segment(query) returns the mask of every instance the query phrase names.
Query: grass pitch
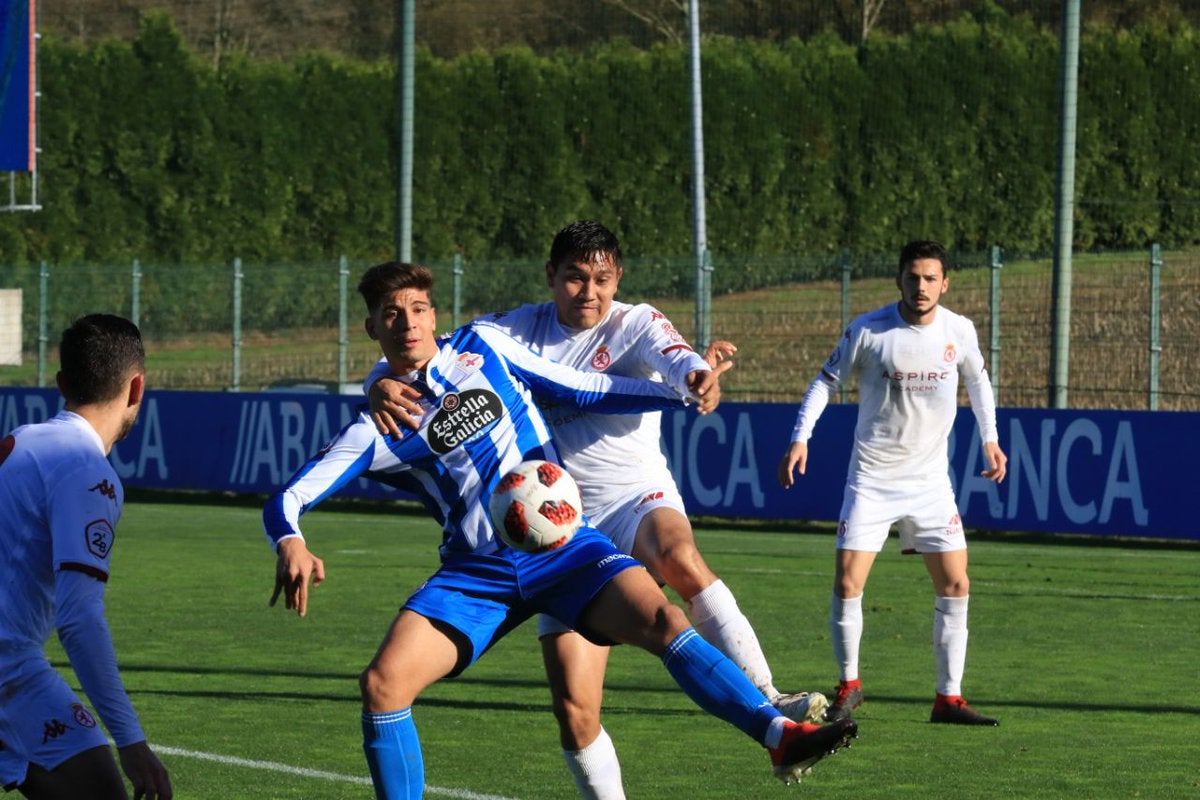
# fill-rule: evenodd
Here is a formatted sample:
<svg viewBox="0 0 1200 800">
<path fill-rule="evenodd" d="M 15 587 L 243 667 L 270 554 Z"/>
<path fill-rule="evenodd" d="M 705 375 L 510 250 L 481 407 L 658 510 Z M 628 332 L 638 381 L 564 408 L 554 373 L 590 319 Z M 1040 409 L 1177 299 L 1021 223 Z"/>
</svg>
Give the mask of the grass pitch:
<svg viewBox="0 0 1200 800">
<path fill-rule="evenodd" d="M 695 709 L 653 656 L 622 646 L 610 658 L 604 718 L 621 757 L 629 800 L 652 798 L 855 798 L 1194 798 L 1200 796 L 1200 583 L 1200 548 L 1188 545 L 1010 537 L 972 540 L 971 640 L 964 690 L 974 706 L 1003 719 L 998 729 L 929 725 L 934 673 L 930 647 L 931 595 L 922 564 L 890 545 L 877 562 L 866 592 L 862 669 L 867 701 L 859 710 L 860 736 L 852 748 L 820 763 L 801 786 L 784 787 L 771 777 L 766 752 L 741 733 Z M 422 514 L 322 508 L 304 518 L 310 547 L 325 560 L 328 580 L 314 591 L 306 620 L 267 605 L 275 565 L 254 506 L 136 502 L 128 503 L 118 534 L 106 606 L 123 673 L 150 739 L 171 771 L 178 800 L 372 797 L 360 740 L 357 678 L 401 602 L 435 567 L 439 531 Z M 459 678 L 432 686 L 414 708 L 427 760 L 428 797 L 534 800 L 576 797 L 559 749 L 532 624 L 525 624 Z M 797 527 L 795 531 L 703 527 L 697 535 L 708 562 L 727 581 L 756 628 L 781 690 L 830 690 L 836 679 L 826 621 L 832 569 L 832 535 L 828 528 Z M 51 659 L 66 663 L 52 642 Z"/>
</svg>

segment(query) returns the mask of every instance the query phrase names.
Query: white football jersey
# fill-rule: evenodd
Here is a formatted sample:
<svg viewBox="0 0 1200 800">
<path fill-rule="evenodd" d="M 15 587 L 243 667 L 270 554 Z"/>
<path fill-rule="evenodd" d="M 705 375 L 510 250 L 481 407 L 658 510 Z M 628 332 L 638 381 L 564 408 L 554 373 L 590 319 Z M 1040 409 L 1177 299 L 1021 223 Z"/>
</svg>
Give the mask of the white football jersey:
<svg viewBox="0 0 1200 800">
<path fill-rule="evenodd" d="M 19 427 L 0 441 L 0 576 L 0 668 L 12 674 L 28 659 L 39 659 L 55 624 L 55 572 L 65 566 L 107 581 L 115 528 L 123 507 L 123 488 L 105 453 L 99 434 L 81 417 L 65 409 L 46 422 Z"/>
<path fill-rule="evenodd" d="M 960 376 L 967 389 L 983 441 L 997 441 L 994 398 L 973 324 L 969 319 L 940 306 L 929 325 L 910 325 L 900 316 L 898 302 L 855 317 L 806 393 L 791 440 L 807 442 L 819 416 L 837 384 L 856 374 L 858 378 L 858 412 L 854 444 L 848 476 L 851 482 L 924 480 L 936 475 L 948 475 L 948 440 L 957 412 L 957 399 Z"/>
<path fill-rule="evenodd" d="M 685 393 L 687 373 L 711 368 L 688 344 L 665 315 L 650 305 L 614 302 L 605 317 L 593 328 L 577 330 L 561 325 L 554 302 L 531 304 L 481 317 L 475 324 L 494 324 L 547 359 L 585 371 L 662 381 Z M 674 482 L 661 447 L 661 412 L 649 412 L 638 415 L 606 415 L 589 412 L 534 396 L 551 429 L 565 465 L 579 484 L 585 507 L 598 509 L 627 497 L 633 486 L 635 492 L 649 480 L 665 483 Z"/>
</svg>

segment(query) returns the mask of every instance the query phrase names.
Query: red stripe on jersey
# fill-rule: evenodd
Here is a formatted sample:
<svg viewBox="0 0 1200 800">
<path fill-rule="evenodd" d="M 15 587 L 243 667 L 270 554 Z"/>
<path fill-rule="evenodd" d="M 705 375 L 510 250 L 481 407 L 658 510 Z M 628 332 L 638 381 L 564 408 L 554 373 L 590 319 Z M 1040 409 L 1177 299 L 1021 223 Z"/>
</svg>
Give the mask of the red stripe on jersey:
<svg viewBox="0 0 1200 800">
<path fill-rule="evenodd" d="M 678 349 L 684 349 L 690 351 L 693 349 L 686 344 L 682 343 L 678 343 L 670 346 L 661 351 L 664 355 Z"/>
</svg>

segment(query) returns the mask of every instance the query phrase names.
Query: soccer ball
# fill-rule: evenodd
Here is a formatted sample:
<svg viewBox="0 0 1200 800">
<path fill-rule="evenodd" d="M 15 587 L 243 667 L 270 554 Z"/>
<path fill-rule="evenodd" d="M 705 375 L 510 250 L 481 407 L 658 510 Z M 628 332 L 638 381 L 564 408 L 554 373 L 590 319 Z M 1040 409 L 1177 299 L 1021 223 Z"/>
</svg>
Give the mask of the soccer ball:
<svg viewBox="0 0 1200 800">
<path fill-rule="evenodd" d="M 560 547 L 568 542 L 582 523 L 582 505 L 578 488 L 573 478 L 558 464 L 540 460 L 524 461 L 500 479 L 490 498 L 489 509 L 493 523 L 502 540 L 511 546 L 529 552 L 543 552 Z"/>
</svg>

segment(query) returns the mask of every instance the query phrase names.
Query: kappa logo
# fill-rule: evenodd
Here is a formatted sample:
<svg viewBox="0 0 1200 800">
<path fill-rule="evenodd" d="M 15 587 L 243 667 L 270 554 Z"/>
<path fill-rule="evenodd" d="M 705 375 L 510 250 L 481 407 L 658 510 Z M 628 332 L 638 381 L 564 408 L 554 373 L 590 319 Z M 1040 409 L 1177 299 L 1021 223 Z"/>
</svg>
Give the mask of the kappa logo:
<svg viewBox="0 0 1200 800">
<path fill-rule="evenodd" d="M 612 359 L 611 353 L 607 345 L 600 345 L 596 352 L 592 357 L 590 363 L 593 369 L 598 371 L 602 371 L 612 364 Z"/>
<path fill-rule="evenodd" d="M 42 743 L 44 744 L 66 733 L 71 727 L 55 718 L 44 722 L 43 739 Z"/>
<path fill-rule="evenodd" d="M 91 487 L 88 491 L 96 491 L 112 500 L 116 500 L 116 491 L 114 485 L 110 483 L 106 479 L 102 479 L 100 482 Z"/>
<path fill-rule="evenodd" d="M 88 523 L 85 529 L 85 538 L 88 551 L 97 557 L 103 559 L 107 558 L 111 551 L 115 536 L 113 529 L 106 519 L 98 519 Z"/>
</svg>

